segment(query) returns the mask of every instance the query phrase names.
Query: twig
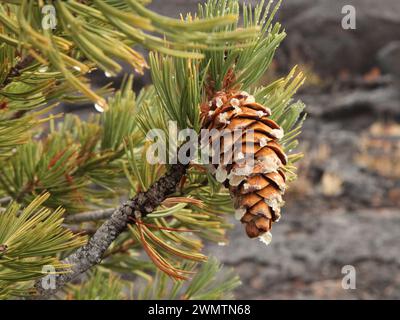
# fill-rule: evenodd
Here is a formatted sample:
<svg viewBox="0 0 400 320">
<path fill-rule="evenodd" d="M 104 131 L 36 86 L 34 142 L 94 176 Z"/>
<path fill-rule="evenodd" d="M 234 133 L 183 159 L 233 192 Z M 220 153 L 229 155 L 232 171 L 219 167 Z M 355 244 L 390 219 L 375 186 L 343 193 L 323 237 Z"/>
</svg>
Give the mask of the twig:
<svg viewBox="0 0 400 320">
<path fill-rule="evenodd" d="M 21 75 L 21 70 L 22 70 L 29 66 L 34 60 L 33 56 L 31 55 L 27 55 L 27 56 L 18 62 L 15 66 L 11 68 L 4 80 L 2 84 L 0 84 L 0 89 L 4 88 L 6 86 L 11 83 L 12 79 L 13 78 Z"/>
<path fill-rule="evenodd" d="M 117 209 L 114 208 L 110 208 L 106 209 L 103 209 L 85 212 L 67 216 L 64 220 L 65 222 L 66 223 L 75 223 L 91 221 L 101 220 L 110 218 L 115 210 Z"/>
<path fill-rule="evenodd" d="M 155 210 L 167 196 L 175 192 L 178 184 L 186 172 L 188 165 L 176 164 L 171 166 L 169 171 L 149 188 L 148 191 L 137 194 L 133 199 L 129 200 L 116 209 L 110 218 L 104 222 L 89 240 L 88 243 L 74 252 L 61 262 L 72 266 L 69 272 L 57 275 L 55 289 L 47 289 L 43 288 L 41 279 L 35 282 L 35 286 L 38 299 L 44 299 L 49 297 L 54 294 L 66 284 L 102 261 L 104 254 L 113 241 L 124 231 L 130 221 L 144 217 Z"/>
<path fill-rule="evenodd" d="M 71 215 L 65 217 L 64 222 L 67 223 L 76 223 L 93 221 L 104 220 L 110 218 L 116 209 L 114 208 L 108 208 L 106 209 L 102 209 L 84 212 Z M 203 205 L 202 201 L 189 198 L 176 197 L 168 198 L 161 203 L 163 205 L 169 206 L 173 205 L 177 203 L 182 203 L 184 202 L 193 204 L 199 206 L 197 207 L 202 207 Z"/>
<path fill-rule="evenodd" d="M 12 198 L 8 196 L 1 198 L 0 199 L 0 205 L 2 205 L 8 203 L 12 201 Z"/>
</svg>

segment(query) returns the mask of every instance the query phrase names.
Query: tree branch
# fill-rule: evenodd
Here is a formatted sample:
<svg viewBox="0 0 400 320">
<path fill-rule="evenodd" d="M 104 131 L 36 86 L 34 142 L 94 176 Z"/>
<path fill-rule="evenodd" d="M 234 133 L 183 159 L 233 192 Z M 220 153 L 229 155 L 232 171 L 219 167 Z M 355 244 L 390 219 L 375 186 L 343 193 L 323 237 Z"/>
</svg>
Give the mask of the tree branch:
<svg viewBox="0 0 400 320">
<path fill-rule="evenodd" d="M 149 188 L 148 191 L 139 193 L 133 198 L 124 203 L 114 211 L 112 215 L 108 220 L 104 222 L 90 239 L 87 244 L 75 251 L 61 262 L 66 264 L 70 264 L 71 268 L 68 273 L 56 275 L 56 289 L 45 289 L 42 285 L 42 278 L 35 283 L 35 288 L 38 295 L 37 298 L 47 298 L 54 294 L 66 284 L 102 261 L 103 255 L 114 240 L 124 231 L 128 224 L 133 219 L 144 217 L 155 210 L 167 196 L 175 192 L 177 185 L 186 172 L 188 165 L 176 164 L 170 167 L 169 171 Z"/>
</svg>

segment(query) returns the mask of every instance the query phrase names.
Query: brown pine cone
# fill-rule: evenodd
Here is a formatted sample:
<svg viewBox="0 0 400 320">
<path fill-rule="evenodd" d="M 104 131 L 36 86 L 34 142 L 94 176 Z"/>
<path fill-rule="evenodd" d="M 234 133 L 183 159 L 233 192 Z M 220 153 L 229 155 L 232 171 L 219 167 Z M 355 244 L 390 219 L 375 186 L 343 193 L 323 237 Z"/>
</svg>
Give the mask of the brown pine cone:
<svg viewBox="0 0 400 320">
<path fill-rule="evenodd" d="M 260 237 L 264 242 L 269 243 L 271 239 L 270 231 L 273 222 L 278 221 L 280 217 L 280 208 L 283 204 L 282 196 L 285 190 L 285 175 L 283 169 L 287 162 L 287 157 L 277 140 L 283 137 L 283 131 L 277 123 L 268 117 L 272 114 L 270 109 L 254 101 L 254 97 L 245 92 L 217 92 L 207 105 L 202 106 L 203 127 L 210 130 L 216 129 L 207 142 L 212 146 L 210 158 L 212 161 L 211 170 L 218 181 L 225 184 L 229 189 L 234 200 L 237 218 L 245 225 L 247 235 L 251 238 Z M 216 147 L 218 141 L 220 148 Z"/>
</svg>

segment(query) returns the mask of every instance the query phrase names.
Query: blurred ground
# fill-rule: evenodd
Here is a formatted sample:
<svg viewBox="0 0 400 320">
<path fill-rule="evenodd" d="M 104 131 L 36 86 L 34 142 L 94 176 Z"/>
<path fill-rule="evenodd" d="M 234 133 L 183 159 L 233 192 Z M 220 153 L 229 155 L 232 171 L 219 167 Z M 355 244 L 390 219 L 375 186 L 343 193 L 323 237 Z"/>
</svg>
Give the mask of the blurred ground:
<svg viewBox="0 0 400 320">
<path fill-rule="evenodd" d="M 250 243 L 243 230 L 238 225 L 229 235 L 230 242 L 227 246 L 219 247 L 215 246 L 210 249 L 211 253 L 223 261 L 226 265 L 233 266 L 240 275 L 243 285 L 236 290 L 236 298 L 249 299 L 376 299 L 400 298 L 400 275 L 399 271 L 400 261 L 399 251 L 400 235 L 400 215 L 398 210 L 383 209 L 375 210 L 362 209 L 355 211 L 343 209 L 312 212 L 292 209 L 286 210 L 286 214 L 273 229 L 273 241 L 268 247 L 256 240 Z M 346 265 L 353 265 L 356 271 L 356 290 L 342 290 L 342 268 Z"/>
<path fill-rule="evenodd" d="M 379 299 L 400 298 L 400 32 L 400 0 L 284 0 L 278 17 L 289 34 L 279 52 L 267 80 L 283 74 L 296 63 L 308 73 L 308 85 L 295 97 L 306 101 L 308 117 L 300 141 L 305 157 L 299 164 L 299 180 L 288 189 L 282 220 L 273 227 L 273 241 L 267 248 L 257 240 L 249 241 L 238 222 L 229 235 L 230 242 L 225 246 L 209 246 L 208 251 L 238 271 L 244 284 L 236 291 L 236 297 L 247 299 L 319 298 L 330 299 Z M 197 0 L 154 0 L 150 8 L 176 17 L 178 13 L 196 9 Z M 356 30 L 344 30 L 341 26 L 343 5 L 353 5 L 356 10 Z M 344 265 L 352 265 L 356 270 L 356 290 L 344 290 L 341 285 L 343 275 L 341 271 Z M 140 86 L 147 78 L 135 82 Z"/>
</svg>

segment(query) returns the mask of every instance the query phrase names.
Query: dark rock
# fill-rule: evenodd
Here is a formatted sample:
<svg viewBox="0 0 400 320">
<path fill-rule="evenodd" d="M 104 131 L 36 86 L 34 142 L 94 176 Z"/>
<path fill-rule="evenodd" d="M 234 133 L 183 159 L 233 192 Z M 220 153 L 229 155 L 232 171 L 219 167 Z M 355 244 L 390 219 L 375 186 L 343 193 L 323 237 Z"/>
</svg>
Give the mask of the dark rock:
<svg viewBox="0 0 400 320">
<path fill-rule="evenodd" d="M 377 63 L 375 58 L 378 51 L 387 43 L 394 40 L 398 40 L 398 31 L 400 27 L 400 2 L 396 0 L 383 0 L 378 2 L 371 0 L 339 0 L 335 1 L 327 0 L 303 0 L 301 1 L 283 1 L 282 9 L 280 13 L 280 19 L 287 31 L 288 35 L 283 44 L 284 56 L 279 57 L 282 66 L 297 64 L 300 58 L 305 64 L 311 64 L 319 74 L 333 76 L 344 70 L 356 73 L 362 73 L 366 72 Z M 356 11 L 356 30 L 344 30 L 340 24 L 344 15 L 341 8 L 346 5 L 353 5 Z"/>
<path fill-rule="evenodd" d="M 400 77 L 400 41 L 393 41 L 383 47 L 378 53 L 378 59 L 380 66 L 385 72 L 390 73 L 398 77 Z"/>
<path fill-rule="evenodd" d="M 352 122 L 352 129 L 361 129 L 354 125 L 354 121 L 359 121 L 362 116 L 372 119 L 378 116 L 400 117 L 400 91 L 394 86 L 387 86 L 373 90 L 368 90 L 358 89 L 346 92 L 341 92 L 318 95 L 306 95 L 302 97 L 307 105 L 307 112 L 312 116 L 321 117 L 328 121 L 340 121 L 343 126 L 346 126 L 346 119 Z"/>
</svg>

